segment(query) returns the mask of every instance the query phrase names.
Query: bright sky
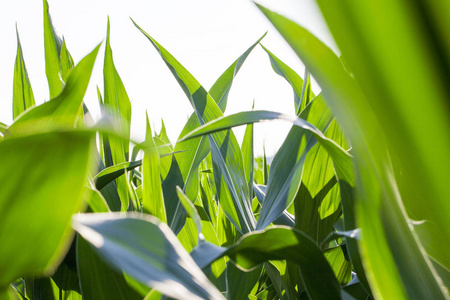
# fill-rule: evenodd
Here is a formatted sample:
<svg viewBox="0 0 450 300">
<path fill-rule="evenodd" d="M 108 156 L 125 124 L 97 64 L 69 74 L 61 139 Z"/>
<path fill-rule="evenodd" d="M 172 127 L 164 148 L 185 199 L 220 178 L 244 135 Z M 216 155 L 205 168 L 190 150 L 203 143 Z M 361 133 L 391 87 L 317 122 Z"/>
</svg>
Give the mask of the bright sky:
<svg viewBox="0 0 450 300">
<path fill-rule="evenodd" d="M 205 88 L 209 89 L 218 77 L 252 44 L 268 30 L 267 36 L 261 42 L 265 46 L 303 77 L 304 67 L 289 47 L 253 3 L 246 0 L 172 0 L 168 1 L 138 0 L 121 1 L 117 0 L 48 0 L 53 23 L 58 35 L 64 35 L 67 46 L 76 63 L 98 44 L 106 39 L 106 25 L 108 14 L 111 22 L 111 43 L 115 63 L 132 103 L 132 137 L 137 140 L 143 140 L 145 127 L 145 111 L 147 111 L 154 130 L 159 131 L 162 117 L 172 142 L 176 141 L 192 109 L 186 97 L 168 69 L 151 44 L 134 26 L 129 18 L 130 16 L 187 68 Z M 0 39 L 2 43 L 0 59 L 0 121 L 7 124 L 12 122 L 12 84 L 16 46 L 15 26 L 17 22 L 26 65 L 37 104 L 41 104 L 49 98 L 44 61 L 42 1 L 32 0 L 16 0 L 7 2 L 0 11 Z M 272 70 L 267 54 L 258 46 L 250 55 L 237 76 L 230 93 L 226 115 L 250 109 L 255 99 L 255 109 L 262 109 L 294 114 L 293 92 L 287 82 Z M 303 25 L 331 47 L 336 48 L 314 0 L 280 0 L 275 2 L 267 0 L 259 2 Z M 255 153 L 261 155 L 264 142 L 268 156 L 273 155 L 282 142 L 291 125 L 280 122 L 258 124 L 255 128 Z M 102 79 L 103 57 L 104 47 L 102 47 L 84 100 L 96 119 L 100 116 L 96 91 L 97 84 L 103 92 Z M 244 129 L 234 131 L 241 142 Z M 318 87 L 313 84 L 313 90 L 318 91 Z"/>
</svg>

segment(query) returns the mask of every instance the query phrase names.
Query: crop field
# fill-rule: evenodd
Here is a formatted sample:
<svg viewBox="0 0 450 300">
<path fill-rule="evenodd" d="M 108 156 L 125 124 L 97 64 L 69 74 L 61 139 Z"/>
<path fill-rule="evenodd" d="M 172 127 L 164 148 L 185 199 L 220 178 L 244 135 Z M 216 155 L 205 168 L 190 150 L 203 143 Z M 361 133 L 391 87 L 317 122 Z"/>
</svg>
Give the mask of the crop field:
<svg viewBox="0 0 450 300">
<path fill-rule="evenodd" d="M 95 61 L 101 45 L 93 45 L 79 62 L 74 62 L 64 40 L 54 32 L 47 0 L 43 1 L 44 25 L 45 71 L 51 100 L 37 106 L 24 59 L 19 39 L 13 75 L 13 123 L 0 125 L 0 300 L 27 299 L 127 299 L 344 299 L 450 299 L 450 94 L 450 1 L 317 1 L 340 52 L 339 56 L 302 26 L 260 5 L 255 4 L 295 52 L 308 71 L 299 75 L 262 43 L 264 36 L 252 42 L 208 90 L 145 28 L 131 20 L 155 55 L 162 59 L 185 94 L 194 111 L 176 141 L 169 141 L 164 124 L 160 132 L 153 131 L 147 118 L 145 141 L 130 139 L 132 108 L 125 86 L 114 63 L 109 19 L 106 32 L 104 62 Z M 259 110 L 226 114 L 228 95 L 241 66 L 258 46 L 266 52 L 273 70 L 292 86 L 295 110 L 290 114 Z M 287 121 L 292 127 L 270 164 L 254 154 L 254 122 Z M 95 123 L 83 101 L 94 64 L 103 64 L 103 90 L 98 89 L 98 102 L 103 115 Z M 232 128 L 245 126 L 244 139 L 238 140 Z M 316 95 L 311 88 L 311 78 L 315 79 L 322 90 Z"/>
</svg>

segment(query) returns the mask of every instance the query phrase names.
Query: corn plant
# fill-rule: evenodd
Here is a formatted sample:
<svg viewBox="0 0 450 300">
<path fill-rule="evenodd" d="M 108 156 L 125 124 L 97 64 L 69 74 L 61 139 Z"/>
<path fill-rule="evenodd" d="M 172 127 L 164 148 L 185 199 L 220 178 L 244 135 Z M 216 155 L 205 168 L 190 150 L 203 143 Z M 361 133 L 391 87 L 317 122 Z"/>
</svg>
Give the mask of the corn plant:
<svg viewBox="0 0 450 300">
<path fill-rule="evenodd" d="M 0 299 L 403 299 L 449 299 L 449 210 L 446 180 L 449 176 L 445 150 L 450 143 L 447 133 L 450 64 L 447 8 L 437 9 L 419 1 L 402 7 L 402 2 L 348 3 L 335 4 L 318 1 L 342 54 L 338 56 L 303 27 L 259 5 L 260 9 L 295 51 L 307 68 L 302 78 L 264 45 L 264 36 L 258 39 L 226 69 L 209 90 L 205 89 L 183 65 L 139 25 L 133 22 L 168 67 L 194 110 L 175 144 L 168 139 L 163 123 L 160 133 L 154 133 L 147 116 L 145 141 L 130 141 L 131 104 L 113 58 L 109 20 L 107 24 L 103 70 L 103 91 L 97 90 L 102 117 L 94 126 L 83 100 L 100 45 L 75 65 L 64 40 L 57 36 L 51 22 L 48 3 L 44 0 L 44 37 L 46 72 L 51 100 L 36 106 L 19 39 L 14 73 L 13 124 L 0 124 L 0 163 L 2 167 L 0 197 Z M 292 114 L 253 110 L 226 116 L 228 94 L 243 63 L 256 47 L 265 52 L 274 71 L 291 85 L 294 97 Z M 293 125 L 269 167 L 265 158 L 255 157 L 253 142 L 254 122 L 283 120 Z M 239 143 L 232 127 L 246 125 L 244 139 Z M 317 96 L 311 89 L 311 74 L 322 88 Z"/>
</svg>

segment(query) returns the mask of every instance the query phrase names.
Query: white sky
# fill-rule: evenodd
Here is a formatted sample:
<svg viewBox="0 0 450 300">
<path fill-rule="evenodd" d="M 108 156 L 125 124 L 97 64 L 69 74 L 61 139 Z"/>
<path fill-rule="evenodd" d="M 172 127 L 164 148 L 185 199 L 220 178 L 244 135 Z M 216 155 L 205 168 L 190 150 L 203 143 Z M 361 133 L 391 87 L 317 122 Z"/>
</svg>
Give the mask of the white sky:
<svg viewBox="0 0 450 300">
<path fill-rule="evenodd" d="M 165 1 L 145 0 L 130 0 L 126 2 L 117 0 L 48 0 L 53 23 L 58 35 L 64 35 L 67 46 L 76 64 L 98 44 L 106 39 L 106 22 L 109 14 L 111 25 L 111 43 L 115 63 L 132 103 L 132 136 L 137 140 L 143 140 L 145 127 L 145 111 L 147 110 L 154 130 L 159 131 L 162 117 L 165 122 L 170 140 L 175 143 L 192 109 L 187 99 L 170 72 L 151 44 L 134 26 L 128 17 L 131 17 L 187 68 L 205 88 L 209 89 L 222 72 L 264 33 L 269 32 L 261 43 L 302 76 L 305 69 L 294 53 L 251 1 L 245 0 L 169 0 Z M 12 122 L 12 84 L 16 51 L 15 23 L 17 22 L 26 65 L 37 104 L 41 104 L 49 98 L 44 61 L 42 1 L 30 0 L 17 0 L 4 3 L 0 15 L 0 121 L 7 124 Z M 294 114 L 293 91 L 287 82 L 272 70 L 267 54 L 258 46 L 247 59 L 236 78 L 230 93 L 225 115 L 250 109 L 255 99 L 255 108 Z M 317 6 L 313 0 L 286 0 L 268 1 L 259 2 L 303 25 L 334 49 L 335 47 Z M 273 155 L 282 142 L 290 126 L 281 122 L 258 124 L 255 128 L 255 153 L 261 155 L 264 142 L 268 156 Z M 85 100 L 95 119 L 100 115 L 95 85 L 103 92 L 102 77 L 104 46 L 99 53 Z M 244 129 L 235 131 L 240 142 Z M 319 88 L 313 84 L 313 88 L 316 92 Z"/>
</svg>

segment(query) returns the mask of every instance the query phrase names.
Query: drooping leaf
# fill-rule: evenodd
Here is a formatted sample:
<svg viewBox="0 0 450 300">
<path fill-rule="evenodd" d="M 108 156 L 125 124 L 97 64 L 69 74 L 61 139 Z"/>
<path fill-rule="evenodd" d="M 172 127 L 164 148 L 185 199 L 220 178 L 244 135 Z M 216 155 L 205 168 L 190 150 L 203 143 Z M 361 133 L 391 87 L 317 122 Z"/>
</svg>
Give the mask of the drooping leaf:
<svg viewBox="0 0 450 300">
<path fill-rule="evenodd" d="M 250 270 L 262 263 L 271 260 L 282 260 L 287 259 L 297 264 L 300 268 L 302 279 L 307 291 L 309 297 L 313 299 L 341 299 L 341 291 L 340 286 L 330 266 L 322 253 L 314 241 L 304 233 L 284 226 L 275 226 L 262 231 L 256 231 L 243 236 L 237 243 L 227 249 L 218 247 L 207 243 L 203 244 L 203 249 L 198 249 L 195 254 L 194 258 L 200 267 L 204 267 L 224 255 L 229 256 L 236 264 L 245 269 Z"/>
<path fill-rule="evenodd" d="M 153 288 L 170 297 L 178 299 L 223 299 L 222 295 L 208 280 L 189 255 L 182 247 L 169 227 L 154 217 L 137 214 L 131 214 L 127 216 L 123 216 L 116 214 L 97 214 L 91 215 L 85 214 L 74 217 L 74 227 L 91 245 L 96 253 L 116 269 L 124 271 L 136 280 Z"/>
</svg>

